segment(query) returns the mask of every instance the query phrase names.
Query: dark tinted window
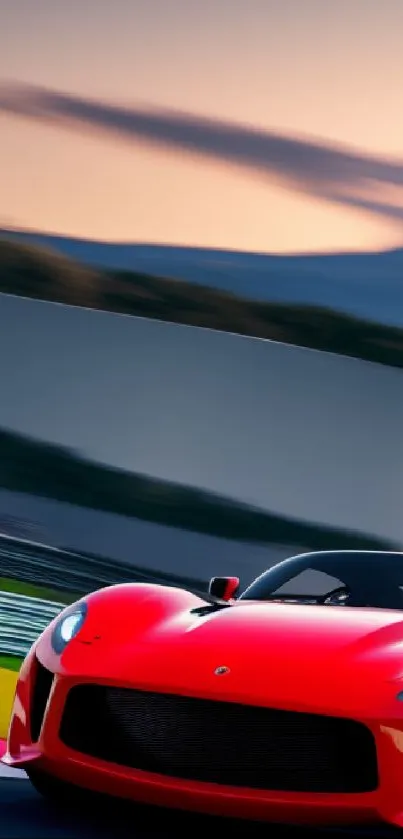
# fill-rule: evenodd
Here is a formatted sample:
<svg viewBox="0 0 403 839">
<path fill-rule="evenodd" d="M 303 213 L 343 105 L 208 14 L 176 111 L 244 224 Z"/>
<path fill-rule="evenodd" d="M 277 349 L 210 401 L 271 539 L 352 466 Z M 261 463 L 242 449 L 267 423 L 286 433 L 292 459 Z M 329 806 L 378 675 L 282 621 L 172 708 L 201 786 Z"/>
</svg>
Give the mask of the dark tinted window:
<svg viewBox="0 0 403 839">
<path fill-rule="evenodd" d="M 346 587 L 352 594 L 351 605 L 356 605 L 403 609 L 403 553 L 344 551 L 346 552 L 323 552 L 300 555 L 284 561 L 265 572 L 247 588 L 240 598 L 244 599 L 263 600 L 275 597 L 312 596 L 322 597 L 341 587 Z"/>
<path fill-rule="evenodd" d="M 323 596 L 336 589 L 345 585 L 347 585 L 340 579 L 322 571 L 310 567 L 300 571 L 293 577 L 273 590 L 272 594 L 285 595 L 313 595 Z"/>
</svg>

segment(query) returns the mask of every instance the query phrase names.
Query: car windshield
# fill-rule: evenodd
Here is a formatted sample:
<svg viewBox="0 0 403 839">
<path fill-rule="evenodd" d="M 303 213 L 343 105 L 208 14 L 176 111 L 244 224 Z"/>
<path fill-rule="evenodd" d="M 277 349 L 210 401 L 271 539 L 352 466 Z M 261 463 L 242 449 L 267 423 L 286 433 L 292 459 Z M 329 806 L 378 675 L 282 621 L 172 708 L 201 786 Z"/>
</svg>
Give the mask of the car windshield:
<svg viewBox="0 0 403 839">
<path fill-rule="evenodd" d="M 403 609 L 403 553 L 382 552 L 336 551 L 305 554 L 285 560 L 267 571 L 254 581 L 240 597 L 245 600 L 294 599 L 318 602 L 337 590 L 346 589 L 350 595 L 348 605 L 367 606 L 382 608 Z"/>
</svg>

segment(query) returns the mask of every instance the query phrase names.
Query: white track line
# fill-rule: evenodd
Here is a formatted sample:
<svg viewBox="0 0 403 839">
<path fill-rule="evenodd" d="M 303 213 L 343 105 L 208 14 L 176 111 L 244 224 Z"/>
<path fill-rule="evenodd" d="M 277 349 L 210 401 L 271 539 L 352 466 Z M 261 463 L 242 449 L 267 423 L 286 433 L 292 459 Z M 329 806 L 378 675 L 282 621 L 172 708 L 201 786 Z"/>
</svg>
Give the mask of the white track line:
<svg viewBox="0 0 403 839">
<path fill-rule="evenodd" d="M 0 764 L 0 782 L 2 779 L 13 780 L 27 780 L 27 776 L 25 771 L 18 769 L 14 769 L 7 766 L 1 763 Z"/>
</svg>

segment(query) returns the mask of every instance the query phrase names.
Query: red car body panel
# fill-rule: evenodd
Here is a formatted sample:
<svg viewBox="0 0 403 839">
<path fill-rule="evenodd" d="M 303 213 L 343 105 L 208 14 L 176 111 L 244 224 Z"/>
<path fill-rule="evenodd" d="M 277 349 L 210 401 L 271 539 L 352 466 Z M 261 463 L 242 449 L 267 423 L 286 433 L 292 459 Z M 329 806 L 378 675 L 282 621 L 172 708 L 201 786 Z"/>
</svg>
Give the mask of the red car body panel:
<svg viewBox="0 0 403 839">
<path fill-rule="evenodd" d="M 52 650 L 51 635 L 55 621 L 43 633 L 26 658 L 19 674 L 4 763 L 24 769 L 32 762 L 44 770 L 86 788 L 143 802 L 227 816 L 287 823 L 332 824 L 374 823 L 381 822 L 403 826 L 403 703 L 396 697 L 403 688 L 403 613 L 393 610 L 238 601 L 223 609 L 201 616 L 190 612 L 207 604 L 191 593 L 179 589 L 143 584 L 114 586 L 87 596 L 88 614 L 82 629 L 59 656 Z M 223 702 L 341 717 L 363 723 L 372 733 L 376 742 L 379 782 L 375 791 L 362 793 L 300 793 L 250 789 L 181 779 L 132 769 L 81 754 L 65 746 L 59 737 L 59 727 L 67 695 L 72 686 L 91 683 L 217 700 Z M 55 675 L 38 742 L 31 742 L 29 719 L 37 659 Z M 222 676 L 215 675 L 217 667 L 229 668 Z"/>
</svg>

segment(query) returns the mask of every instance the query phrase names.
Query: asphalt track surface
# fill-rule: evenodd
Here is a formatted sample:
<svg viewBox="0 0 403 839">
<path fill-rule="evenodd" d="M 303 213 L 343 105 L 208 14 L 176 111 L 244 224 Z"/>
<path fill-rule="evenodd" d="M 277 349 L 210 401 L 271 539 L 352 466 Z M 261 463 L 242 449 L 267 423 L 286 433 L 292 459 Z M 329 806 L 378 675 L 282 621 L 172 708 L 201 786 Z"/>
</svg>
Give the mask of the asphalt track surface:
<svg viewBox="0 0 403 839">
<path fill-rule="evenodd" d="M 12 772 L 0 778 L 0 839 L 129 839 L 149 839 L 159 837 L 174 839 L 201 833 L 207 836 L 212 834 L 232 835 L 241 839 L 298 839 L 344 839 L 350 839 L 354 837 L 381 838 L 403 836 L 403 832 L 385 829 L 357 830 L 320 830 L 283 827 L 226 820 L 132 805 L 124 802 L 109 802 L 105 799 L 91 803 L 82 811 L 73 811 L 69 808 L 53 807 L 37 794 L 26 777 L 20 772 L 15 778 Z"/>
<path fill-rule="evenodd" d="M 387 830 L 320 830 L 283 827 L 213 818 L 155 808 L 134 806 L 123 801 L 110 801 L 106 798 L 91 800 L 85 809 L 72 811 L 70 807 L 53 807 L 36 793 L 23 771 L 10 769 L 0 763 L 0 839 L 128 839 L 149 839 L 153 837 L 164 837 L 171 839 L 202 832 L 207 836 L 212 833 L 230 834 L 241 839 L 266 839 L 270 837 L 282 839 L 327 839 L 351 839 L 361 837 L 385 839 L 403 835 L 403 831 Z M 0 739 L 0 757 L 5 749 L 5 741 Z"/>
</svg>

